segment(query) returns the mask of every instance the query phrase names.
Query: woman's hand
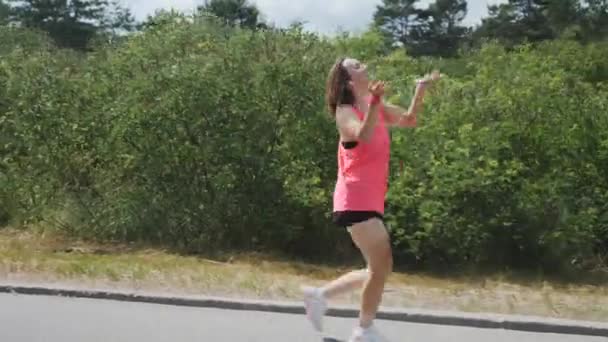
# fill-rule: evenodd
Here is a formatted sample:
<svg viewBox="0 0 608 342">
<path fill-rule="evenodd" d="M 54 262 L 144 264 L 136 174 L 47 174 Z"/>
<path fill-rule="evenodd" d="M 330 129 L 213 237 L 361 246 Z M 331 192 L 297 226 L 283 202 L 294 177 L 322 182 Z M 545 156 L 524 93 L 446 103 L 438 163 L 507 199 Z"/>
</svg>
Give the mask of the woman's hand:
<svg viewBox="0 0 608 342">
<path fill-rule="evenodd" d="M 433 83 L 441 79 L 442 76 L 438 70 L 434 70 L 431 74 L 427 74 L 421 79 L 417 81 L 418 84 L 422 84 L 425 85 L 431 83 Z"/>
<path fill-rule="evenodd" d="M 372 95 L 376 97 L 382 97 L 384 94 L 385 88 L 384 90 L 385 84 L 383 81 L 374 81 L 376 82 L 372 82 L 369 87 L 369 90 Z"/>
</svg>

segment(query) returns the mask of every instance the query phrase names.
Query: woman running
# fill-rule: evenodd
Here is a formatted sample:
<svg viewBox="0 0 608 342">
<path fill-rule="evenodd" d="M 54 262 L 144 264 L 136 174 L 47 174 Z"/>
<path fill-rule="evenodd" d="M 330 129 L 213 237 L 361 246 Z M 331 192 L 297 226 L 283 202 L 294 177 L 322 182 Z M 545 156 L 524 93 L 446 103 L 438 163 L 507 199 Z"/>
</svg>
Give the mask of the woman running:
<svg viewBox="0 0 608 342">
<path fill-rule="evenodd" d="M 367 269 L 348 273 L 320 288 L 303 287 L 307 316 L 317 331 L 322 331 L 322 320 L 327 308 L 327 299 L 363 286 L 358 326 L 354 330 L 349 342 L 374 342 L 383 340 L 373 324 L 383 294 L 385 282 L 392 270 L 392 253 L 389 235 L 383 221 L 384 209 L 389 174 L 390 140 L 387 126 L 415 127 L 427 85 L 439 79 L 440 75 L 437 71 L 418 81 L 409 109 L 383 102 L 384 82 L 369 82 L 367 67 L 356 59 L 342 58 L 335 63 L 329 73 L 326 89 L 326 101 L 329 112 L 335 119 L 340 138 L 338 149 L 338 174 L 333 199 L 333 223 L 347 229 L 354 243 L 360 250 L 367 264 Z"/>
</svg>

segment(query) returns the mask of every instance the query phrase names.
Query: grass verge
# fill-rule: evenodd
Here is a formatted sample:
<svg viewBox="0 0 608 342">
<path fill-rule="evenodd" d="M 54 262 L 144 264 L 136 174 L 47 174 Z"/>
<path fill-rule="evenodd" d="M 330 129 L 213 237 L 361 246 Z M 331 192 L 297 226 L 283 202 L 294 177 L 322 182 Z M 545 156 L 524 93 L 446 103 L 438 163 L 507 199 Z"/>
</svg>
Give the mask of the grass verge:
<svg viewBox="0 0 608 342">
<path fill-rule="evenodd" d="M 184 256 L 162 250 L 123 245 L 98 245 L 65 239 L 57 236 L 5 229 L 0 231 L 0 280 L 31 282 L 45 282 L 109 288 L 157 291 L 167 291 L 180 294 L 198 294 L 278 300 L 299 300 L 299 284 L 320 284 L 350 270 L 341 268 L 286 261 L 257 254 L 234 255 L 227 261 L 211 260 L 194 256 Z M 396 272 L 391 276 L 383 302 L 384 306 L 494 313 L 517 314 L 608 322 L 608 284 L 585 285 L 503 275 L 444 277 Z M 353 304 L 358 302 L 358 292 L 335 300 L 341 304 Z"/>
</svg>

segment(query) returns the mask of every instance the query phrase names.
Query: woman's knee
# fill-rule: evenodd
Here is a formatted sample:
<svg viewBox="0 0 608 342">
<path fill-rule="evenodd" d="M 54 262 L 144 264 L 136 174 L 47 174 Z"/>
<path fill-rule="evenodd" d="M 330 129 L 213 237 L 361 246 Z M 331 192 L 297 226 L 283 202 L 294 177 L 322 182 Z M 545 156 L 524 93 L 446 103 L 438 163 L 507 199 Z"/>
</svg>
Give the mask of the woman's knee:
<svg viewBox="0 0 608 342">
<path fill-rule="evenodd" d="M 392 272 L 393 264 L 392 252 L 391 247 L 388 241 L 385 243 L 377 245 L 376 249 L 372 253 L 369 259 L 369 271 L 371 275 L 376 274 L 381 276 L 385 276 Z"/>
<path fill-rule="evenodd" d="M 363 254 L 368 264 L 368 270 L 371 276 L 384 276 L 391 272 L 393 263 L 390 239 L 387 231 L 382 221 L 373 219 L 363 223 L 356 225 L 351 228 L 351 234 L 355 243 L 359 248 Z"/>
<path fill-rule="evenodd" d="M 383 277 L 387 276 L 392 270 L 393 262 L 391 245 L 388 238 L 376 241 L 369 249 L 367 258 L 368 262 L 368 268 L 370 273 L 370 277 L 378 276 Z"/>
</svg>

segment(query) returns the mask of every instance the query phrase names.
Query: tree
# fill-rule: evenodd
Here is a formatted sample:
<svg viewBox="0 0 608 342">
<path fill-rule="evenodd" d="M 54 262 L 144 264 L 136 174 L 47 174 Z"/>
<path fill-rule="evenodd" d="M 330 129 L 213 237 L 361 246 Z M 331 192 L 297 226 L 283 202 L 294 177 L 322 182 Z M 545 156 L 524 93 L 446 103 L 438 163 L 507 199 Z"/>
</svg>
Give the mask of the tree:
<svg viewBox="0 0 608 342">
<path fill-rule="evenodd" d="M 587 42 L 605 39 L 608 35 L 608 0 L 511 0 L 506 4 L 490 7 L 490 14 L 475 33 L 475 40 L 482 40 L 488 38 L 496 38 L 508 46 L 513 46 L 525 42 L 536 42 L 551 39 L 560 38 L 575 39 L 582 42 Z"/>
<path fill-rule="evenodd" d="M 123 31 L 131 32 L 136 29 L 137 24 L 133 15 L 129 8 L 121 6 L 119 0 L 114 0 L 106 9 L 105 15 L 101 23 L 103 28 L 112 32 L 113 33 L 117 33 Z"/>
<path fill-rule="evenodd" d="M 414 44 L 412 32 L 419 24 L 419 10 L 414 6 L 419 0 L 383 0 L 381 5 L 377 6 L 374 16 L 374 24 L 388 39 L 394 43 L 407 47 Z"/>
<path fill-rule="evenodd" d="M 580 0 L 544 0 L 541 5 L 548 22 L 555 35 L 561 35 L 570 28 L 579 24 L 581 20 L 582 11 Z"/>
<path fill-rule="evenodd" d="M 11 20 L 19 23 L 25 27 L 46 31 L 58 46 L 79 49 L 85 49 L 92 38 L 99 34 L 110 32 L 115 32 L 120 29 L 129 31 L 133 29 L 134 19 L 129 10 L 120 6 L 116 0 L 111 3 L 107 0 L 8 0 L 14 4 Z"/>
<path fill-rule="evenodd" d="M 198 11 L 211 14 L 223 20 L 227 24 L 233 26 L 239 26 L 253 29 L 263 27 L 265 26 L 260 19 L 261 14 L 258 8 L 253 4 L 249 4 L 247 0 L 206 0 L 203 5 L 198 7 Z"/>
<path fill-rule="evenodd" d="M 404 46 L 410 55 L 416 56 L 425 55 L 450 57 L 455 55 L 467 32 L 467 28 L 461 25 L 467 13 L 467 0 L 437 0 L 426 9 L 422 9 L 415 7 L 419 0 L 383 0 L 383 4 L 378 6 L 374 16 L 375 25 L 393 44 Z"/>
<path fill-rule="evenodd" d="M 8 23 L 10 15 L 10 9 L 9 5 L 0 0 L 0 25 L 5 25 Z"/>
<path fill-rule="evenodd" d="M 582 23 L 583 31 L 587 40 L 600 40 L 608 37 L 608 0 L 586 0 L 584 3 L 584 7 L 582 10 Z"/>
<path fill-rule="evenodd" d="M 467 14 L 467 4 L 466 0 L 439 0 L 431 4 L 428 9 L 419 12 L 419 19 L 422 23 L 415 32 L 417 49 L 415 54 L 451 57 L 455 56 L 468 30 L 467 28 L 461 25 Z"/>
<path fill-rule="evenodd" d="M 497 39 L 507 46 L 514 46 L 526 42 L 537 42 L 557 38 L 568 28 L 575 24 L 579 13 L 579 0 L 510 0 L 505 4 L 489 6 L 489 17 L 482 20 L 482 24 L 475 33 L 475 40 L 492 39 Z"/>
</svg>

